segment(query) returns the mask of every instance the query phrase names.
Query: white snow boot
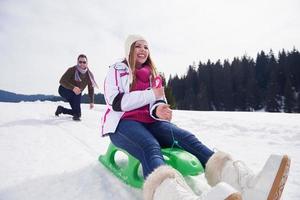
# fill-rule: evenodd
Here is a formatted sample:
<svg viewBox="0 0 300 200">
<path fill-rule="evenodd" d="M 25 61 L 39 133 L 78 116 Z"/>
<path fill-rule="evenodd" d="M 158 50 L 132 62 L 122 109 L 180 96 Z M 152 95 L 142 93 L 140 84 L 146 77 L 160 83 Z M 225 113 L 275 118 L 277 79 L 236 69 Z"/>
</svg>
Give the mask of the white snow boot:
<svg viewBox="0 0 300 200">
<path fill-rule="evenodd" d="M 207 191 L 202 192 L 201 196 L 197 196 L 187 184 L 181 174 L 171 167 L 167 166 L 168 165 L 163 165 L 154 170 L 147 178 L 144 183 L 143 190 L 144 200 L 241 200 L 241 194 L 234 189 L 234 188 L 229 185 L 225 183 L 220 183 L 215 186 Z"/>
<path fill-rule="evenodd" d="M 281 196 L 285 184 L 288 176 L 290 164 L 290 158 L 286 155 L 271 155 L 268 159 L 263 168 L 258 174 L 254 174 L 242 161 L 234 161 L 229 154 L 222 152 L 217 152 L 207 161 L 205 175 L 209 184 L 213 186 L 222 181 L 229 184 L 242 193 L 242 198 L 245 200 L 279 200 Z"/>
</svg>

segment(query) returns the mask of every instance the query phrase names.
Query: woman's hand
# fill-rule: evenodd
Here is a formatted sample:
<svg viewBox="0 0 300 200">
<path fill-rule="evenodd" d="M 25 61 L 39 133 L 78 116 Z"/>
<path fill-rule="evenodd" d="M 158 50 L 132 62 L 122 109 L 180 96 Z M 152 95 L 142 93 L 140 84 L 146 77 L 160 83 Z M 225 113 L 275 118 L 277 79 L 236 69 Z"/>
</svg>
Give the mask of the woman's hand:
<svg viewBox="0 0 300 200">
<path fill-rule="evenodd" d="M 156 111 L 156 116 L 161 119 L 168 120 L 166 121 L 171 121 L 172 117 L 172 110 L 170 109 L 170 105 L 166 104 L 161 104 L 157 106 Z"/>
<path fill-rule="evenodd" d="M 161 98 L 165 95 L 164 92 L 164 87 L 159 87 L 161 88 L 152 88 L 153 91 L 155 95 L 156 99 L 156 100 Z"/>
<path fill-rule="evenodd" d="M 79 95 L 81 93 L 81 89 L 79 87 L 75 87 L 74 86 L 73 91 L 76 95 Z"/>
</svg>

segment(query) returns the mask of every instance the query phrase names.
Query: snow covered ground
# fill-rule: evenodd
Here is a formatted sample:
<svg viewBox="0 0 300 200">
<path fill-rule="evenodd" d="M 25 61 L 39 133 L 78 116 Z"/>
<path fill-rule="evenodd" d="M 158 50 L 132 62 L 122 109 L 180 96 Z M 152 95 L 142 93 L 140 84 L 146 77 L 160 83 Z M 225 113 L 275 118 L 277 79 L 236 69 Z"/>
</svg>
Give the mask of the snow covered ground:
<svg viewBox="0 0 300 200">
<path fill-rule="evenodd" d="M 122 183 L 103 167 L 97 160 L 99 155 L 104 153 L 109 143 L 109 138 L 100 138 L 100 120 L 104 107 L 97 104 L 94 110 L 89 110 L 87 105 L 82 106 L 83 117 L 81 122 L 75 122 L 68 116 L 55 117 L 53 113 L 59 103 L 47 102 L 23 102 L 21 103 L 0 103 L 0 200 L 27 199 L 33 200 L 50 199 L 78 200 L 89 199 L 142 199 L 141 191 L 130 187 Z M 195 133 L 199 139 L 209 147 L 229 152 L 237 159 L 245 161 L 254 171 L 258 171 L 271 153 L 288 154 L 292 160 L 290 175 L 281 199 L 294 200 L 300 199 L 300 193 L 299 189 L 300 181 L 300 114 L 269 113 L 259 112 L 255 113 L 237 112 L 207 112 L 185 111 L 174 111 L 173 116 L 174 123 Z"/>
</svg>

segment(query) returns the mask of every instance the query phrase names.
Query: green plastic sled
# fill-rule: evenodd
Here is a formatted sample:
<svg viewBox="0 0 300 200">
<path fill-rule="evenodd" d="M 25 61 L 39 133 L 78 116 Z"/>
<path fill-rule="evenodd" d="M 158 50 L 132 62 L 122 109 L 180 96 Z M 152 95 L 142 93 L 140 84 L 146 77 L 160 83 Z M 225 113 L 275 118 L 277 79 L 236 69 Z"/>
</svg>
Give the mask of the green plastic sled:
<svg viewBox="0 0 300 200">
<path fill-rule="evenodd" d="M 136 188 L 140 188 L 143 186 L 144 178 L 139 175 L 138 171 L 140 164 L 140 162 L 130 154 L 123 150 L 110 143 L 110 144 L 105 155 L 100 155 L 98 160 L 116 176 L 124 182 L 129 185 Z M 198 175 L 204 172 L 203 167 L 197 158 L 193 155 L 181 149 L 177 148 L 166 148 L 162 150 L 164 158 L 167 164 L 173 167 L 179 171 L 183 176 L 193 176 Z M 116 164 L 115 159 L 115 155 L 117 151 L 121 151 L 125 153 L 128 157 L 128 163 L 125 167 L 121 167 Z"/>
</svg>

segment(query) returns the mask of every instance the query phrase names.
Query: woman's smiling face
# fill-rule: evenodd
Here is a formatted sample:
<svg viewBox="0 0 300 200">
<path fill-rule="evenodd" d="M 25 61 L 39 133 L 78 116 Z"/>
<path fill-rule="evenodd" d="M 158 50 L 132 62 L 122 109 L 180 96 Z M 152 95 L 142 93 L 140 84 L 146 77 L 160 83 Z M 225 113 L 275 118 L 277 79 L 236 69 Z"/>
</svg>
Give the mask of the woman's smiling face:
<svg viewBox="0 0 300 200">
<path fill-rule="evenodd" d="M 138 40 L 140 41 L 136 41 L 134 45 L 134 54 L 135 62 L 136 66 L 139 66 L 146 62 L 147 59 L 149 54 L 149 51 L 147 42 L 143 40 Z"/>
</svg>

